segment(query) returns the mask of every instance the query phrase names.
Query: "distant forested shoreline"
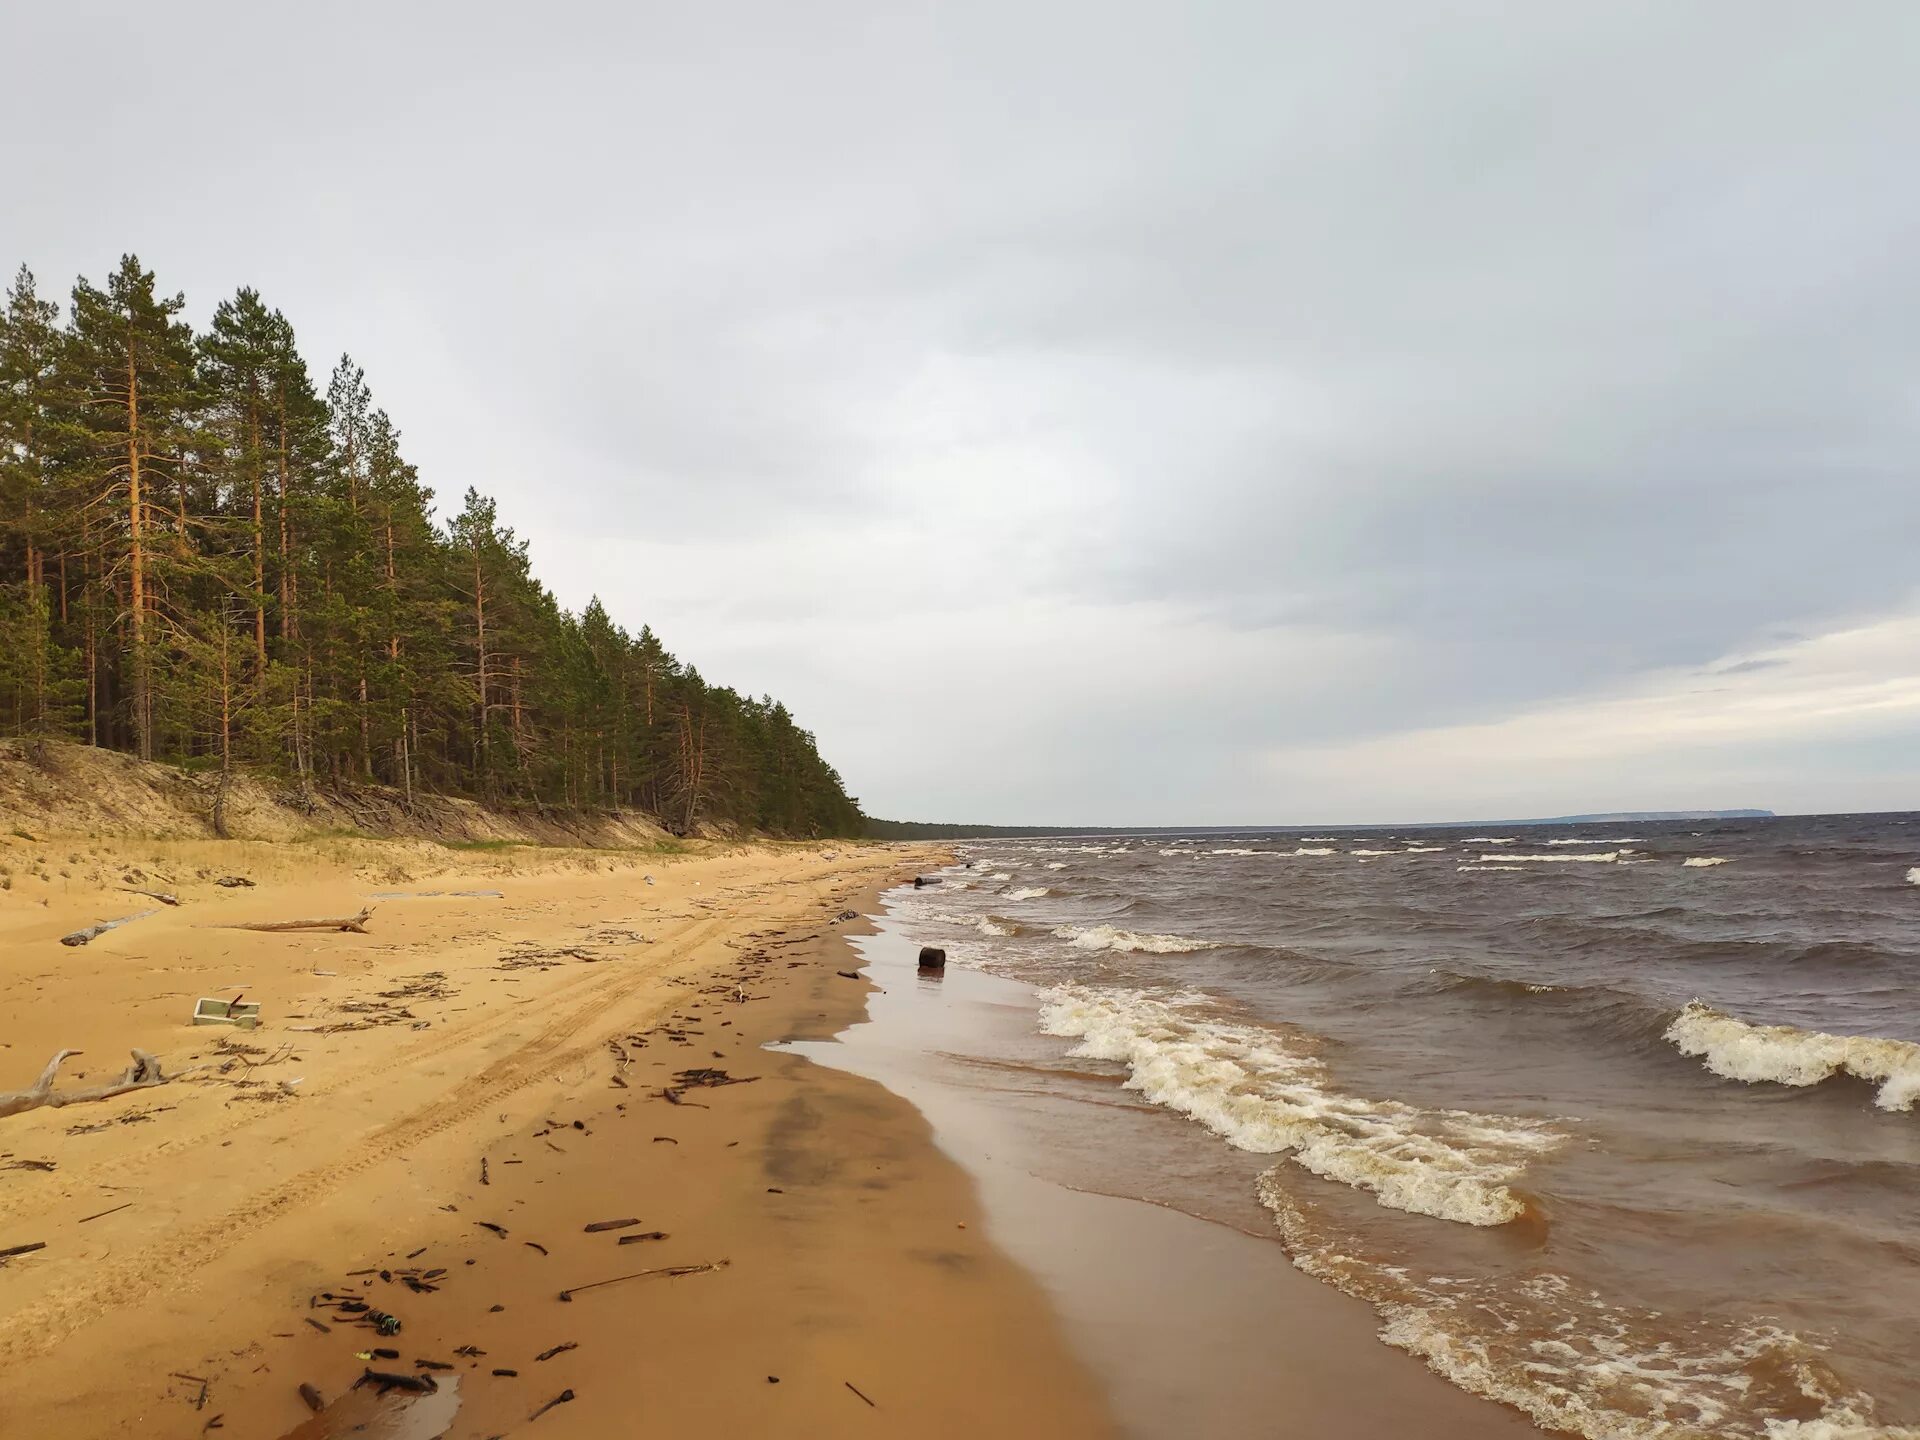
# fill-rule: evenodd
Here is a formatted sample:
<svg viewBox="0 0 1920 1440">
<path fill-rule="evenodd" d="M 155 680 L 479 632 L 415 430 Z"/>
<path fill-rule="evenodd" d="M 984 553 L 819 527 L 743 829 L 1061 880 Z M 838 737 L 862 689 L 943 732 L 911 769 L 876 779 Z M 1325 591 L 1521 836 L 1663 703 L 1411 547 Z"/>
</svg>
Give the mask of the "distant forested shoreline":
<svg viewBox="0 0 1920 1440">
<path fill-rule="evenodd" d="M 80 279 L 64 312 L 21 267 L 0 315 L 0 731 L 71 739 L 178 764 L 275 768 L 307 786 L 365 781 L 515 804 L 646 809 L 680 832 L 718 821 L 788 835 L 859 834 L 864 820 L 833 769 L 782 704 L 709 684 L 646 628 L 623 630 L 595 600 L 573 615 L 535 577 L 527 546 L 473 488 L 444 524 L 358 365 L 343 355 L 321 392 L 300 356 L 291 323 L 252 289 L 240 288 L 198 333 L 131 254 L 100 286 Z"/>
</svg>

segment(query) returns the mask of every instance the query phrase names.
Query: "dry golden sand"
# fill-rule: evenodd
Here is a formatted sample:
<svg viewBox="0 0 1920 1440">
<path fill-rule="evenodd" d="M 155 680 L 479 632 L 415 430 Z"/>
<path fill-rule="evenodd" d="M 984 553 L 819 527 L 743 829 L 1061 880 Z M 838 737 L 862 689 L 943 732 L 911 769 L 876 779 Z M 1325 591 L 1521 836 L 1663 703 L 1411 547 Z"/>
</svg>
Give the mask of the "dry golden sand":
<svg viewBox="0 0 1920 1440">
<path fill-rule="evenodd" d="M 0 1266 L 0 1432 L 10 1437 L 202 1436 L 276 1437 L 303 1423 L 302 1381 L 335 1400 L 364 1368 L 356 1350 L 397 1348 L 379 1367 L 412 1373 L 418 1359 L 455 1366 L 461 1400 L 454 1435 L 1108 1435 L 1101 1397 L 1062 1344 L 1046 1297 L 986 1241 L 971 1183 L 934 1148 L 918 1112 L 874 1083 L 761 1047 L 775 1039 L 832 1034 L 859 1013 L 866 989 L 832 919 L 927 857 L 883 848 L 762 847 L 688 858 L 533 851 L 465 855 L 418 843 L 56 843 L 8 839 L 0 898 L 0 1090 L 28 1084 L 55 1049 L 82 1048 L 62 1084 L 95 1083 L 119 1071 L 136 1045 L 175 1069 L 209 1064 L 170 1085 L 94 1104 L 0 1118 L 0 1162 L 52 1160 L 56 1169 L 0 1168 L 0 1247 L 43 1240 L 48 1248 Z M 371 891 L 416 892 L 377 903 L 369 934 L 258 934 L 219 927 L 233 921 L 353 913 Z M 186 1024 L 195 997 L 239 992 L 263 1003 L 266 1025 L 249 1034 Z M 68 929 L 146 907 L 123 883 L 176 892 L 183 902 L 74 950 L 56 943 Z M 316 1294 L 357 1295 L 404 1321 L 391 1340 L 309 1304 Z M 715 1272 L 629 1281 L 560 1301 L 560 1290 L 636 1270 L 724 1261 Z M 709 1066 L 752 1081 L 662 1097 L 677 1071 Z M 525 948 L 579 947 L 592 958 L 502 969 L 503 959 Z M 397 1022 L 347 1030 L 381 994 L 410 988 Z M 408 1289 L 397 1269 L 442 1270 L 428 1294 Z M 256 889 L 222 890 L 212 875 L 249 873 Z M 500 889 L 502 898 L 417 895 L 427 890 Z M 587 1223 L 627 1217 L 638 1226 L 589 1235 Z M 575 1398 L 530 1421 L 534 1409 L 569 1389 Z"/>
</svg>

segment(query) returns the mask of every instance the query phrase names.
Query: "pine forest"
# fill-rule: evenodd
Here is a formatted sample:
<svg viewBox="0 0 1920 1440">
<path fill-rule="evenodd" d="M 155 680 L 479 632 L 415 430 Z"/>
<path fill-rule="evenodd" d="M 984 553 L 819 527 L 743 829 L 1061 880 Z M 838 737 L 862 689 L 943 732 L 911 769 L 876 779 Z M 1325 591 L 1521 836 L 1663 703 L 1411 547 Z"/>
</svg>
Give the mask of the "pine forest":
<svg viewBox="0 0 1920 1440">
<path fill-rule="evenodd" d="M 26 267 L 14 278 L 0 321 L 0 728 L 19 736 L 63 738 L 231 776 L 236 766 L 271 772 L 304 789 L 374 783 L 402 792 L 460 794 L 495 805 L 648 810 L 679 834 L 717 823 L 796 837 L 858 833 L 859 807 L 784 705 L 712 685 L 668 652 L 649 627 L 627 631 L 595 600 L 572 614 L 537 580 L 527 546 L 474 488 L 443 519 L 356 363 L 343 356 L 321 389 L 302 360 L 290 321 L 249 288 L 221 302 L 199 334 L 131 254 L 100 286 L 80 279 L 67 306 L 42 296 Z"/>
</svg>

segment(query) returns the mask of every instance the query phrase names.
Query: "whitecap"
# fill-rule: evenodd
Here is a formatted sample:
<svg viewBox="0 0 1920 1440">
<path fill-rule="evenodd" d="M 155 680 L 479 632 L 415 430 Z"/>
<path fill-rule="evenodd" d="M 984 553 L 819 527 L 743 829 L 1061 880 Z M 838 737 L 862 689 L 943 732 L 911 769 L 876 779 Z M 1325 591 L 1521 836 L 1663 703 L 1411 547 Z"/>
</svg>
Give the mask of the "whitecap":
<svg viewBox="0 0 1920 1440">
<path fill-rule="evenodd" d="M 1682 861 L 1682 866 L 1686 868 L 1706 868 L 1731 863 L 1730 859 L 1726 857 L 1708 856 L 1706 857 L 1688 857 Z"/>
<path fill-rule="evenodd" d="M 1368 849 L 1354 849 L 1346 853 L 1353 856 L 1362 857 L 1376 857 L 1404 853 L 1400 851 Z"/>
<path fill-rule="evenodd" d="M 1909 868 L 1906 874 L 1907 883 L 1911 884 L 1920 885 L 1920 867 Z"/>
<path fill-rule="evenodd" d="M 1430 853 L 1439 853 L 1444 850 L 1445 846 L 1422 846 L 1408 845 L 1401 853 L 1411 854 Z"/>
<path fill-rule="evenodd" d="M 1685 1055 L 1699 1057 L 1713 1074 L 1747 1083 L 1768 1082 L 1798 1087 L 1813 1086 L 1843 1072 L 1878 1085 L 1876 1106 L 1887 1111 L 1909 1111 L 1920 1098 L 1920 1044 L 1890 1038 L 1840 1035 L 1783 1025 L 1753 1024 L 1724 1013 L 1696 998 L 1683 1008 L 1666 1029 L 1664 1037 Z"/>
<path fill-rule="evenodd" d="M 1262 1028 L 1215 1020 L 1193 1013 L 1194 998 L 1066 985 L 1042 991 L 1041 1030 L 1080 1041 L 1072 1055 L 1120 1062 L 1129 1068 L 1127 1087 L 1204 1125 L 1236 1148 L 1255 1153 L 1282 1154 L 1311 1173 L 1371 1194 L 1382 1206 L 1477 1226 L 1500 1225 L 1525 1213 L 1526 1201 L 1510 1188 L 1532 1157 L 1558 1147 L 1565 1137 L 1548 1125 L 1523 1119 L 1458 1111 L 1428 1111 L 1393 1100 L 1374 1101 L 1342 1093 L 1302 1041 Z"/>
<path fill-rule="evenodd" d="M 1011 874 L 1007 872 L 995 872 L 988 878 L 994 882 L 1006 882 L 1012 879 Z"/>
<path fill-rule="evenodd" d="M 1224 849 L 1215 849 L 1208 853 L 1218 856 L 1250 856 L 1260 852 L 1252 849 L 1240 848 L 1228 848 Z"/>
<path fill-rule="evenodd" d="M 1065 924 L 1054 929 L 1053 936 L 1069 941 L 1079 949 L 1138 953 L 1167 954 L 1188 953 L 1213 947 L 1214 942 L 1173 935 L 1131 932 L 1108 924 L 1084 928 Z"/>
<path fill-rule="evenodd" d="M 1013 901 L 1020 901 L 1041 898 L 1051 895 L 1052 891 L 1047 887 L 1021 887 L 1003 893 L 1006 898 Z"/>
<path fill-rule="evenodd" d="M 1498 872 L 1525 873 L 1525 866 L 1509 864 L 1490 864 L 1481 862 L 1456 865 L 1456 873 L 1485 873 Z"/>
<path fill-rule="evenodd" d="M 1017 929 L 1011 923 L 998 920 L 992 917 L 984 917 L 978 921 L 975 928 L 985 937 L 1009 937 L 1017 934 Z"/>
<path fill-rule="evenodd" d="M 1045 869 L 1054 870 L 1059 870 L 1067 868 L 1065 862 L 1056 862 L 1047 862 Z"/>
<path fill-rule="evenodd" d="M 1538 855 L 1502 853 L 1481 856 L 1482 861 L 1495 861 L 1503 863 L 1614 863 L 1619 860 L 1620 851 L 1607 851 L 1587 854 L 1570 854 Z"/>
</svg>

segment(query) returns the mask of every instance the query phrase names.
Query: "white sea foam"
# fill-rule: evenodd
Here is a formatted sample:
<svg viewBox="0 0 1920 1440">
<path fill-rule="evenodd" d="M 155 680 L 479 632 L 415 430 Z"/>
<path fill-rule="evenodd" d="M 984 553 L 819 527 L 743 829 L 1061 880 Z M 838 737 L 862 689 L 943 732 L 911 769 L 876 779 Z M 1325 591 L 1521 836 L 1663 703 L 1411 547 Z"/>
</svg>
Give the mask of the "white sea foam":
<svg viewBox="0 0 1920 1440">
<path fill-rule="evenodd" d="M 1620 857 L 1620 851 L 1610 851 L 1582 854 L 1563 854 L 1543 855 L 1515 854 L 1503 852 L 1496 854 L 1482 854 L 1481 860 L 1505 863 L 1571 863 L 1578 862 L 1601 863 L 1616 863 Z"/>
<path fill-rule="evenodd" d="M 1478 862 L 1459 865 L 1456 866 L 1456 873 L 1477 873 L 1502 872 L 1525 873 L 1525 866 L 1506 864 L 1492 864 Z"/>
<path fill-rule="evenodd" d="M 1444 850 L 1445 846 L 1426 846 L 1408 845 L 1401 853 L 1413 854 L 1428 853 L 1438 853 Z"/>
<path fill-rule="evenodd" d="M 1327 843 L 1336 843 L 1340 837 L 1334 836 L 1301 836 L 1300 841 L 1304 844 Z"/>
<path fill-rule="evenodd" d="M 1250 856 L 1261 852 L 1248 848 L 1224 848 L 1213 850 L 1207 853 L 1218 856 Z"/>
<path fill-rule="evenodd" d="M 1706 857 L 1688 857 L 1681 862 L 1684 868 L 1706 868 L 1731 863 L 1730 859 L 1726 857 L 1708 856 Z"/>
<path fill-rule="evenodd" d="M 1775 1325 L 1697 1319 L 1679 1325 L 1670 1313 L 1611 1304 L 1602 1295 L 1551 1270 L 1477 1277 L 1428 1274 L 1413 1258 L 1399 1264 L 1354 1246 L 1350 1235 L 1286 1190 L 1284 1166 L 1263 1173 L 1257 1187 L 1297 1268 L 1373 1305 L 1382 1319 L 1381 1340 L 1410 1353 L 1463 1390 L 1513 1405 L 1548 1430 L 1608 1440 L 1918 1440 L 1920 1431 L 1873 1421 L 1873 1399 L 1849 1387 L 1824 1361 L 1821 1347 Z M 1779 1412 L 1807 1414 L 1813 1418 L 1782 1421 Z"/>
<path fill-rule="evenodd" d="M 1014 926 L 991 917 L 984 917 L 977 922 L 976 928 L 981 935 L 989 937 L 1009 937 L 1018 933 Z"/>
<path fill-rule="evenodd" d="M 1045 868 L 1052 870 L 1060 870 L 1066 868 L 1065 862 L 1060 862 L 1056 861 L 1047 863 Z"/>
<path fill-rule="evenodd" d="M 1047 887 L 1021 887 L 1005 892 L 1005 898 L 1015 901 L 1020 901 L 1041 898 L 1048 896 L 1053 892 Z"/>
<path fill-rule="evenodd" d="M 1067 940 L 1080 949 L 1136 953 L 1169 954 L 1186 953 L 1211 948 L 1214 942 L 1173 935 L 1134 932 L 1108 925 L 1085 927 L 1065 925 L 1054 928 L 1054 937 Z"/>
<path fill-rule="evenodd" d="M 1348 852 L 1351 856 L 1363 857 L 1376 857 L 1397 854 L 1403 852 L 1391 850 L 1361 849 L 1355 849 Z"/>
<path fill-rule="evenodd" d="M 1843 1072 L 1879 1085 L 1875 1104 L 1887 1111 L 1909 1111 L 1920 1098 L 1920 1044 L 1889 1038 L 1837 1035 L 1785 1025 L 1750 1024 L 1696 999 L 1682 1009 L 1665 1031 L 1665 1038 L 1685 1055 L 1700 1057 L 1712 1073 L 1747 1083 L 1770 1082 L 1799 1087 L 1814 1085 Z"/>
<path fill-rule="evenodd" d="M 1011 874 L 1007 872 L 995 872 L 989 877 L 992 882 L 1006 882 L 1012 879 Z"/>
<path fill-rule="evenodd" d="M 1595 843 L 1592 839 L 1585 837 L 1548 838 L 1545 843 L 1550 846 L 1567 846 L 1588 844 Z"/>
<path fill-rule="evenodd" d="M 1303 856 L 1310 857 L 1329 856 L 1337 853 L 1333 847 L 1321 847 L 1299 846 L 1290 853 L 1294 856 Z"/>
<path fill-rule="evenodd" d="M 1198 852 L 1191 850 L 1185 850 L 1174 848 L 1168 848 L 1157 851 L 1160 856 L 1178 858 L 1195 856 Z"/>
<path fill-rule="evenodd" d="M 1907 883 L 1911 884 L 1920 885 L 1920 867 L 1909 868 L 1906 874 Z"/>
<path fill-rule="evenodd" d="M 1392 1100 L 1372 1101 L 1340 1092 L 1305 1042 L 1276 1031 L 1209 1018 L 1198 1012 L 1195 998 L 1067 985 L 1042 991 L 1041 1030 L 1082 1041 L 1071 1054 L 1123 1063 L 1129 1068 L 1128 1087 L 1205 1125 L 1237 1148 L 1255 1153 L 1283 1154 L 1312 1173 L 1372 1194 L 1382 1206 L 1478 1226 L 1500 1225 L 1525 1213 L 1525 1201 L 1509 1187 L 1532 1157 L 1558 1147 L 1564 1136 L 1539 1122 L 1459 1111 L 1428 1111 Z"/>
</svg>

